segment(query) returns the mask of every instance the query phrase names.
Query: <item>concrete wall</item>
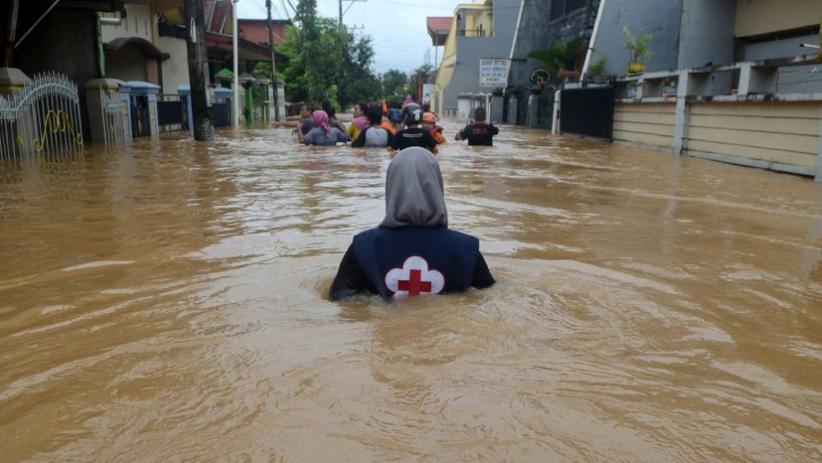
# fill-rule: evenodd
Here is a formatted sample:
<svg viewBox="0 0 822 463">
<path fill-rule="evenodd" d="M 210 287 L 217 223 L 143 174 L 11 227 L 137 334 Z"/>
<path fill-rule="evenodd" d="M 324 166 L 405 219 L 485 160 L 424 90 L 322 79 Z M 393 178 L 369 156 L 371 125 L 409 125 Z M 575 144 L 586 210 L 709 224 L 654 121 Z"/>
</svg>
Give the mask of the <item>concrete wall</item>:
<svg viewBox="0 0 822 463">
<path fill-rule="evenodd" d="M 620 103 L 615 106 L 613 138 L 615 142 L 630 144 L 662 150 L 670 152 L 672 148 L 675 122 L 675 103 L 646 104 L 642 103 Z"/>
<path fill-rule="evenodd" d="M 479 87 L 479 60 L 486 58 L 508 58 L 511 48 L 519 10 L 520 0 L 495 0 L 493 4 L 494 37 L 456 37 L 456 61 L 450 81 L 443 89 L 443 110 L 457 107 L 457 98 L 460 93 L 468 93 L 489 92 L 493 89 Z"/>
<path fill-rule="evenodd" d="M 162 62 L 162 82 L 161 84 L 163 93 L 177 93 L 178 86 L 183 85 L 189 85 L 189 80 L 186 43 L 184 39 L 173 37 L 159 37 L 155 40 L 155 44 L 165 53 L 169 53 L 170 58 Z"/>
<path fill-rule="evenodd" d="M 801 43 L 815 43 L 819 42 L 819 36 L 814 34 L 804 36 L 781 39 L 770 41 L 745 44 L 741 50 L 741 59 L 748 61 L 754 61 L 775 58 L 793 57 L 798 54 L 813 53 L 812 50 L 800 48 Z M 781 93 L 822 93 L 822 70 L 819 65 L 784 68 L 779 71 L 777 91 Z"/>
<path fill-rule="evenodd" d="M 153 37 L 154 21 L 156 21 L 151 14 L 149 5 L 126 4 L 127 17 L 123 19 L 121 25 L 103 25 L 102 30 L 103 40 L 107 43 L 118 38 L 139 37 L 151 42 Z M 120 17 L 119 13 L 109 13 L 105 16 L 116 17 Z"/>
<path fill-rule="evenodd" d="M 763 102 L 694 102 L 688 105 L 688 115 L 684 131 L 683 154 L 736 164 L 814 176 L 817 168 L 822 132 L 822 102 L 767 101 Z M 646 147 L 669 153 L 673 152 L 676 118 L 676 103 L 618 103 L 615 108 L 614 125 L 614 142 Z"/>
<path fill-rule="evenodd" d="M 688 68 L 703 67 L 710 63 L 714 65 L 730 64 L 734 62 L 734 25 L 736 9 L 736 0 L 683 0 L 682 16 L 680 30 L 678 61 L 678 68 Z"/>
<path fill-rule="evenodd" d="M 647 63 L 647 72 L 676 69 L 678 65 L 679 43 L 680 39 L 679 34 L 682 15 L 683 0 L 608 0 L 604 13 L 593 59 L 594 62 L 603 57 L 607 59 L 606 70 L 608 74 L 622 75 L 627 73 L 629 54 L 625 47 L 623 35 L 623 28 L 626 24 L 634 34 L 649 32 L 655 36 L 650 45 L 655 56 Z"/>
<path fill-rule="evenodd" d="M 748 165 L 755 165 L 758 160 L 760 167 L 789 169 L 794 168 L 804 169 L 809 173 L 815 171 L 820 140 L 822 113 L 822 102 L 801 103 L 781 102 L 764 102 L 760 103 L 697 103 L 692 105 L 684 153 L 700 155 Z"/>
<path fill-rule="evenodd" d="M 107 77 L 128 81 L 136 80 L 139 81 L 148 81 L 147 63 L 147 59 L 138 48 L 132 45 L 127 45 L 118 50 L 105 50 L 106 64 L 106 73 Z"/>
<path fill-rule="evenodd" d="M 818 0 L 737 0 L 737 7 L 735 33 L 737 37 L 742 37 L 766 34 L 784 30 L 788 30 L 817 25 L 822 15 L 822 1 Z"/>
</svg>

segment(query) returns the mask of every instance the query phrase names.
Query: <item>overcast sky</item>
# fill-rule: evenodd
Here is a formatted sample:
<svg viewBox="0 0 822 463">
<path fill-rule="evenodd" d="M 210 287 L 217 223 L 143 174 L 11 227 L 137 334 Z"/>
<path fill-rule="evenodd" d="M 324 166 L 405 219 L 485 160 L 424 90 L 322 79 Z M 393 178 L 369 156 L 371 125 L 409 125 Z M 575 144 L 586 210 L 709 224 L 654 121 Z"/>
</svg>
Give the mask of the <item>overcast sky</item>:
<svg viewBox="0 0 822 463">
<path fill-rule="evenodd" d="M 434 65 L 435 53 L 425 23 L 427 16 L 451 16 L 457 3 L 470 3 L 470 0 L 395 0 L 368 0 L 353 4 L 344 18 L 345 24 L 350 27 L 364 27 L 356 33 L 372 36 L 375 55 L 373 66 L 374 70 L 381 73 L 393 68 L 408 72 L 425 63 L 427 49 L 430 54 L 430 63 Z M 240 0 L 238 18 L 266 18 L 265 0 Z M 338 0 L 317 0 L 320 16 L 338 18 Z M 273 18 L 287 18 L 281 5 L 287 1 L 273 0 Z M 444 47 L 439 47 L 439 59 Z M 344 9 L 348 7 L 349 2 L 345 0 Z M 296 6 L 297 0 L 290 0 Z M 293 10 L 287 13 L 293 16 Z"/>
</svg>

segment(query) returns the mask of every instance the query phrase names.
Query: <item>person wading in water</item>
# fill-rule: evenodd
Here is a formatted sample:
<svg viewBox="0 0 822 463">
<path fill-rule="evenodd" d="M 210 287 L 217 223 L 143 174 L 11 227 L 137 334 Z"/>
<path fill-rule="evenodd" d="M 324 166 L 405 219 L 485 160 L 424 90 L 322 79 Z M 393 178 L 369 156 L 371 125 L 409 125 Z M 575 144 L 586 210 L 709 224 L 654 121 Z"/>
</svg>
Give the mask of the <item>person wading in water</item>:
<svg viewBox="0 0 822 463">
<path fill-rule="evenodd" d="M 412 147 L 400 152 L 389 165 L 386 181 L 386 215 L 379 227 L 356 235 L 344 256 L 330 290 L 330 299 L 338 300 L 361 293 L 378 294 L 387 300 L 399 297 L 425 295 L 466 291 L 471 287 L 482 289 L 492 286 L 495 282 L 479 249 L 479 240 L 472 236 L 449 229 L 442 177 L 438 163 L 431 153 L 422 148 Z"/>
<path fill-rule="evenodd" d="M 303 141 L 305 145 L 325 146 L 333 146 L 339 143 L 346 143 L 351 139 L 339 129 L 335 127 L 330 127 L 329 122 L 329 117 L 325 111 L 320 110 L 313 112 L 313 121 L 314 127 L 305 136 Z"/>
<path fill-rule="evenodd" d="M 298 138 L 299 143 L 303 143 L 304 137 L 310 130 L 314 128 L 314 124 L 312 115 L 313 111 L 313 107 L 308 104 L 303 104 L 300 108 L 300 114 L 299 112 L 300 121 L 299 125 L 294 131 Z"/>
<path fill-rule="evenodd" d="M 365 127 L 356 140 L 351 143 L 352 148 L 372 147 L 385 147 L 390 146 L 394 136 L 386 129 L 380 126 L 382 119 L 382 109 L 378 106 L 368 108 L 367 113 L 369 124 Z"/>
<path fill-rule="evenodd" d="M 365 130 L 370 124 L 367 114 L 369 107 L 364 103 L 359 103 L 354 106 L 353 113 L 353 118 L 351 124 L 346 127 L 346 134 L 353 140 L 357 140 L 359 137 L 361 132 Z M 381 122 L 381 118 L 377 125 Z"/>
<path fill-rule="evenodd" d="M 391 148 L 398 151 L 414 146 L 424 148 L 434 154 L 438 154 L 437 143 L 432 136 L 429 130 L 419 127 L 422 117 L 421 108 L 412 112 L 407 113 L 405 121 L 406 129 L 395 134 Z"/>
<path fill-rule="evenodd" d="M 455 140 L 459 141 L 464 140 L 468 140 L 469 146 L 493 146 L 493 137 L 499 133 L 499 129 L 491 124 L 486 124 L 486 113 L 485 108 L 480 107 L 475 109 L 474 118 L 474 123 L 468 125 L 464 128 L 456 135 Z"/>
</svg>

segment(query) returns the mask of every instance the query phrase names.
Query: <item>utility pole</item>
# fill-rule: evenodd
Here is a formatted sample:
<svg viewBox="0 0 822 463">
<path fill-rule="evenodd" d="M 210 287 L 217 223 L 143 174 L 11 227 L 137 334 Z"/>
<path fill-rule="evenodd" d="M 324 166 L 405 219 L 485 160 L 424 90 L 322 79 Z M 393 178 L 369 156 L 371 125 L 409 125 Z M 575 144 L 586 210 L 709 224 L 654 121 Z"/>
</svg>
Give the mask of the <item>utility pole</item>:
<svg viewBox="0 0 822 463">
<path fill-rule="evenodd" d="M 239 90 L 239 63 L 238 38 L 239 34 L 238 25 L 238 11 L 237 4 L 240 0 L 232 0 L 231 4 L 232 10 L 232 52 L 233 66 L 232 71 L 233 81 L 232 88 L 233 92 L 232 105 L 232 126 L 235 130 L 239 128 L 239 115 L 240 111 Z"/>
<path fill-rule="evenodd" d="M 354 3 L 359 2 L 367 2 L 367 0 L 338 0 L 339 14 L 339 20 L 338 25 L 341 29 L 343 25 L 343 18 L 347 11 L 352 7 Z M 344 1 L 348 2 L 349 4 L 345 11 L 343 9 L 343 5 Z"/>
<path fill-rule="evenodd" d="M 9 7 L 10 9 L 9 19 L 7 31 L 7 40 L 5 44 L 5 48 L 4 67 L 11 67 L 13 63 L 14 44 L 16 37 L 16 31 L 18 11 L 19 5 L 18 0 L 12 0 Z"/>
<path fill-rule="evenodd" d="M 194 133 L 195 141 L 211 141 L 213 137 L 213 125 L 208 113 L 207 100 L 208 73 L 207 69 L 208 65 L 204 26 L 204 19 L 201 0 L 184 0 L 184 15 L 187 27 L 186 41 L 190 84 Z"/>
<path fill-rule="evenodd" d="M 271 0 L 266 0 L 267 14 L 267 23 L 271 58 L 272 80 L 275 121 L 279 122 L 280 118 L 278 100 L 278 83 L 276 71 L 276 58 L 274 36 L 272 27 Z"/>
</svg>

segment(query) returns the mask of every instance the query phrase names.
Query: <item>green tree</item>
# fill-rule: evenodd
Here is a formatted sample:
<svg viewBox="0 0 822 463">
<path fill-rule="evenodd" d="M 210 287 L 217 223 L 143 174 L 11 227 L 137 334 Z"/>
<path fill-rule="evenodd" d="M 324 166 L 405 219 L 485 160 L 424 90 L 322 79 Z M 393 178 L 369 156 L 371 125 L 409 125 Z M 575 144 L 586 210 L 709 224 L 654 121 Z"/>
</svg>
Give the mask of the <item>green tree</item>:
<svg viewBox="0 0 822 463">
<path fill-rule="evenodd" d="M 337 89 L 336 83 L 341 71 L 342 60 L 339 52 L 340 37 L 336 23 L 332 20 L 318 17 L 316 13 L 316 0 L 300 0 L 296 8 L 295 26 L 287 30 L 284 43 L 277 47 L 277 51 L 287 58 L 287 62 L 278 75 L 285 83 L 289 101 L 310 101 L 316 103 L 330 101 L 336 105 Z"/>
<path fill-rule="evenodd" d="M 382 95 L 384 99 L 392 101 L 403 98 L 407 93 L 408 76 L 400 70 L 392 69 L 383 74 L 380 79 L 382 84 Z"/>
<path fill-rule="evenodd" d="M 291 101 L 309 101 L 315 104 L 320 104 L 326 101 L 337 107 L 347 107 L 357 101 L 376 99 L 381 93 L 378 79 L 370 69 L 374 54 L 370 38 L 365 37 L 357 38 L 346 28 L 340 28 L 335 20 L 317 16 L 316 0 L 300 0 L 296 8 L 295 26 L 287 30 L 284 42 L 277 47 L 277 51 L 287 58 L 287 64 L 281 67 L 278 76 L 285 84 L 287 98 Z"/>
<path fill-rule="evenodd" d="M 382 95 L 380 80 L 371 70 L 371 65 L 374 55 L 374 51 L 369 37 L 356 38 L 347 30 L 341 30 L 340 35 L 344 48 L 339 99 L 341 106 L 346 108 L 360 101 L 373 101 L 379 99 Z"/>
<path fill-rule="evenodd" d="M 408 82 L 408 86 L 411 94 L 415 96 L 416 101 L 421 101 L 420 86 L 425 83 L 430 83 L 435 74 L 434 69 L 431 65 L 425 64 L 413 71 L 409 77 Z"/>
</svg>

